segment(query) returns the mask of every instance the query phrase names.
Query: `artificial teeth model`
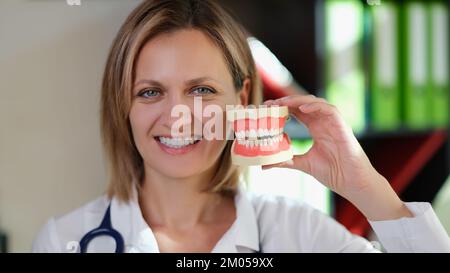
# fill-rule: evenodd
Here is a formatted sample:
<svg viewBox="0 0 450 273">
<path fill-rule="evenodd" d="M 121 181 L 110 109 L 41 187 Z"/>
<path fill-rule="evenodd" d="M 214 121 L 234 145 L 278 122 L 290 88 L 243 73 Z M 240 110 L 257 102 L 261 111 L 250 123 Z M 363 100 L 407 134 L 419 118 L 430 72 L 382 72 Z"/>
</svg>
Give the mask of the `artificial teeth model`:
<svg viewBox="0 0 450 273">
<path fill-rule="evenodd" d="M 235 109 L 227 111 L 227 120 L 232 123 L 236 138 L 233 143 L 231 151 L 233 164 L 245 166 L 256 165 L 268 165 L 283 162 L 292 159 L 293 155 L 288 135 L 283 132 L 284 125 L 289 114 L 287 106 L 278 107 L 280 106 L 262 106 L 259 108 Z"/>
</svg>

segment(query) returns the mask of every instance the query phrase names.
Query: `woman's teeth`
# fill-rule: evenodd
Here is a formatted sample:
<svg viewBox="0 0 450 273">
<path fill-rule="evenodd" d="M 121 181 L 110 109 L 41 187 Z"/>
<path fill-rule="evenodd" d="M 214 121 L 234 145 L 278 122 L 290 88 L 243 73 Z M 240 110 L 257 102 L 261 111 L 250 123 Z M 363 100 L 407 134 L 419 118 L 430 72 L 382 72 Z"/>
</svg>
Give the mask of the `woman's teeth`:
<svg viewBox="0 0 450 273">
<path fill-rule="evenodd" d="M 174 138 L 162 137 L 158 137 L 159 141 L 163 144 L 171 148 L 180 148 L 193 144 L 197 143 L 200 140 L 196 140 L 193 138 Z"/>
</svg>

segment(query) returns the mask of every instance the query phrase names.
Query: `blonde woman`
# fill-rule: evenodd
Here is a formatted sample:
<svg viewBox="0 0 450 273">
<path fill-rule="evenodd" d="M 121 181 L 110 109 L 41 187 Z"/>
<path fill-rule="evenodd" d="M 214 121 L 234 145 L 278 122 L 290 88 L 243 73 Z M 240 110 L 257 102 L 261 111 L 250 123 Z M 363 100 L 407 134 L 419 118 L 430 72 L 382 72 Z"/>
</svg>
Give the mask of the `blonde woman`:
<svg viewBox="0 0 450 273">
<path fill-rule="evenodd" d="M 378 252 L 369 242 L 348 232 L 343 226 L 305 204 L 279 197 L 259 196 L 244 192 L 239 185 L 240 170 L 230 162 L 231 141 L 195 139 L 189 134 L 183 143 L 175 143 L 170 132 L 175 120 L 170 111 L 179 104 L 193 108 L 195 99 L 201 98 L 203 106 L 217 105 L 224 110 L 226 105 L 259 105 L 261 91 L 255 66 L 243 30 L 222 8 L 212 1 L 183 0 L 145 1 L 130 14 L 113 43 L 106 66 L 102 88 L 101 111 L 101 126 L 103 142 L 109 159 L 110 181 L 108 194 L 64 216 L 50 219 L 39 234 L 33 245 L 34 252 L 104 252 L 108 251 L 129 252 Z M 310 174 L 334 191 L 355 204 L 368 219 L 387 251 L 450 251 L 450 240 L 428 203 L 403 203 L 385 179 L 374 169 L 348 126 L 335 108 L 324 100 L 313 96 L 292 96 L 264 103 L 288 106 L 291 113 L 308 127 L 314 140 L 314 147 L 306 154 L 274 166 L 294 168 Z"/>
</svg>

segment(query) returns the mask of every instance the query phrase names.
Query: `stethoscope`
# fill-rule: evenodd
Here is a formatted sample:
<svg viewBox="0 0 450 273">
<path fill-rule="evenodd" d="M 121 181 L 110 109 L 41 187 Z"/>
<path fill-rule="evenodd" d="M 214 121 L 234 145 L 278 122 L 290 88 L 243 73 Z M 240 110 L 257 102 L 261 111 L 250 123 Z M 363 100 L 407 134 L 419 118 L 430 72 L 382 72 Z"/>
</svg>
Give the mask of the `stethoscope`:
<svg viewBox="0 0 450 273">
<path fill-rule="evenodd" d="M 124 253 L 124 242 L 123 238 L 119 232 L 112 227 L 111 220 L 111 216 L 110 209 L 111 205 L 109 205 L 105 213 L 100 226 L 90 231 L 84 235 L 80 242 L 80 253 L 86 253 L 88 245 L 94 238 L 101 236 L 106 236 L 111 237 L 115 240 L 116 246 L 115 253 Z"/>
</svg>

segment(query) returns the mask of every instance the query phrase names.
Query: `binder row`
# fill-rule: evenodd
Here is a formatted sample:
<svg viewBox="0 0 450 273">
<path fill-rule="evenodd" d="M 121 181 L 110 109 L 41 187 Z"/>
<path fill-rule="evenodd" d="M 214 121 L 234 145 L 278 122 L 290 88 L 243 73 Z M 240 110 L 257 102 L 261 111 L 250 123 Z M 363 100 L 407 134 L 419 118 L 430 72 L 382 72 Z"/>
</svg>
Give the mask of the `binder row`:
<svg viewBox="0 0 450 273">
<path fill-rule="evenodd" d="M 325 27 L 325 96 L 331 103 L 335 103 L 356 132 L 360 132 L 368 128 L 379 131 L 394 131 L 400 128 L 423 129 L 446 128 L 449 123 L 449 38 L 448 1 L 381 1 L 376 5 L 370 5 L 362 1 L 330 0 L 325 2 L 324 11 Z"/>
</svg>

